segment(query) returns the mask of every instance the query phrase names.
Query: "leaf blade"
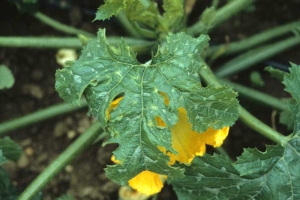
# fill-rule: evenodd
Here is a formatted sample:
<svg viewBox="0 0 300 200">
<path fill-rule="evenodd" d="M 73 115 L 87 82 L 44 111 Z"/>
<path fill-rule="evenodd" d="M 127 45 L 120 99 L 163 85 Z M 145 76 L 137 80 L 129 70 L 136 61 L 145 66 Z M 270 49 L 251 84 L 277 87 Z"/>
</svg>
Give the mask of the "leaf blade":
<svg viewBox="0 0 300 200">
<path fill-rule="evenodd" d="M 167 38 L 165 48 L 160 49 L 152 61 L 141 65 L 136 59 L 136 55 L 123 40 L 118 49 L 110 47 L 106 39 L 104 30 L 99 30 L 97 39 L 91 39 L 83 49 L 81 57 L 71 66 L 56 72 L 56 88 L 62 98 L 71 103 L 78 102 L 83 94 L 87 99 L 91 113 L 96 117 L 110 134 L 110 138 L 106 143 L 116 143 L 120 145 L 114 153 L 115 158 L 122 164 L 110 166 L 106 169 L 107 176 L 122 185 L 143 170 L 147 170 L 174 177 L 182 177 L 183 173 L 182 169 L 168 165 L 169 158 L 159 150 L 158 146 L 165 147 L 167 151 L 176 153 L 171 144 L 171 133 L 170 128 L 178 122 L 178 110 L 181 106 L 187 110 L 189 121 L 194 124 L 193 129 L 200 133 L 211 127 L 218 128 L 231 125 L 238 118 L 236 94 L 230 88 L 224 87 L 217 88 L 211 87 L 202 87 L 199 81 L 198 72 L 203 65 L 200 54 L 207 44 L 208 36 L 193 38 L 183 33 L 169 34 Z M 122 95 L 122 99 L 114 109 L 107 114 L 112 102 Z M 156 117 L 160 117 L 167 126 L 162 127 L 157 124 Z"/>
</svg>

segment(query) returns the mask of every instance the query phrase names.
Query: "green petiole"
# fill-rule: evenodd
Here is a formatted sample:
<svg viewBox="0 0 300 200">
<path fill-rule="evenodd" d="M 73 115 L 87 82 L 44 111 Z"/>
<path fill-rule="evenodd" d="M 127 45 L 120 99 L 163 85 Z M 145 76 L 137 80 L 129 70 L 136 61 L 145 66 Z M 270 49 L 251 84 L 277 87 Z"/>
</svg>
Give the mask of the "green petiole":
<svg viewBox="0 0 300 200">
<path fill-rule="evenodd" d="M 213 57 L 214 59 L 217 57 L 229 55 L 249 49 L 253 47 L 261 44 L 288 33 L 291 33 L 295 28 L 300 27 L 300 21 L 295 21 L 297 22 L 293 22 L 280 26 L 270 29 L 245 39 L 237 42 L 233 42 L 229 44 L 224 44 L 217 46 L 211 47 L 208 49 L 207 56 L 209 57 Z"/>
<path fill-rule="evenodd" d="M 42 22 L 50 26 L 55 29 L 63 32 L 69 34 L 76 34 L 74 35 L 80 34 L 84 35 L 88 37 L 95 37 L 95 35 L 83 30 L 78 29 L 71 26 L 66 25 L 59 22 L 51 18 L 40 12 L 37 12 L 33 14 L 33 16 Z"/>
<path fill-rule="evenodd" d="M 81 100 L 81 106 L 71 106 L 67 103 L 63 103 L 56 105 L 51 106 L 45 109 L 40 110 L 35 112 L 6 122 L 2 122 L 0 125 L 0 136 L 7 132 L 23 127 L 40 122 L 44 120 L 49 119 L 56 116 L 65 114 L 82 108 L 87 106 L 87 102 L 85 100 Z"/>
<path fill-rule="evenodd" d="M 272 107 L 279 110 L 284 110 L 288 107 L 287 106 L 286 102 L 285 102 L 267 94 L 263 93 L 245 86 L 223 79 L 219 79 L 222 84 L 227 85 L 231 87 L 240 94 L 256 101 Z"/>
<path fill-rule="evenodd" d="M 269 58 L 294 46 L 298 45 L 300 42 L 300 37 L 295 37 L 289 38 L 271 45 L 267 45 L 262 47 L 259 47 L 243 54 L 229 61 L 221 66 L 220 67 L 215 73 L 216 76 L 221 77 L 229 76 L 242 70 L 246 69 L 251 66 Z"/>
<path fill-rule="evenodd" d="M 78 49 L 82 47 L 82 44 L 78 38 L 74 37 L 10 37 L 12 36 L 5 37 L 1 36 L 3 37 L 0 37 L 0 46 L 4 47 L 19 48 L 23 47 L 26 48 L 52 48 L 56 49 L 63 48 L 73 48 Z M 127 38 L 123 38 L 126 43 L 130 45 L 133 50 L 138 53 L 142 53 L 149 52 L 153 47 L 155 43 L 153 42 L 140 39 Z M 120 44 L 122 40 L 118 37 L 113 37 L 113 36 L 107 38 L 110 44 L 110 45 L 115 46 Z"/>
<path fill-rule="evenodd" d="M 251 114 L 241 106 L 239 106 L 239 109 L 240 119 L 247 125 L 252 129 L 271 140 L 281 145 L 281 146 L 285 146 L 287 143 L 289 139 L 289 137 L 281 134 L 265 124 Z M 220 87 L 222 86 L 219 82 L 216 77 L 208 66 L 206 65 L 200 72 L 201 77 L 209 84 L 215 85 L 216 87 Z"/>
<path fill-rule="evenodd" d="M 217 10 L 215 16 L 214 26 L 209 28 L 212 28 L 227 20 L 231 17 L 239 12 L 245 8 L 250 5 L 255 1 L 253 0 L 234 0 L 232 1 L 231 1 L 224 6 Z M 197 23 L 187 29 L 187 34 L 194 35 L 194 36 L 203 33 L 204 29 L 206 29 L 206 28 L 202 21 L 198 21 Z"/>
</svg>

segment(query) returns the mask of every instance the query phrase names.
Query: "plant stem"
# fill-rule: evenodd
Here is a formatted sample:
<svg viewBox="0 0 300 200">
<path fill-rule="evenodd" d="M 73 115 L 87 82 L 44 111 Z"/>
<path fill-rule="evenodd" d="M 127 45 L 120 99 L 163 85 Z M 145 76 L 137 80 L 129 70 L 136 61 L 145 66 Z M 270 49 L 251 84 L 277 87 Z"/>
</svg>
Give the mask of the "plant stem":
<svg viewBox="0 0 300 200">
<path fill-rule="evenodd" d="M 224 79 L 219 79 L 222 84 L 227 85 L 231 87 L 233 87 L 233 89 L 239 92 L 239 94 L 243 95 L 254 100 L 265 104 L 279 110 L 285 110 L 287 107 L 287 103 L 274 97 L 258 91 L 241 85 Z"/>
<path fill-rule="evenodd" d="M 216 26 L 225 21 L 245 8 L 254 2 L 254 0 L 234 0 L 232 1 L 231 1 L 224 6 L 217 10 L 215 16 L 214 26 L 208 28 L 212 28 Z M 189 28 L 187 29 L 187 33 L 194 36 L 199 34 L 202 33 L 203 29 L 208 29 L 205 26 L 202 21 L 198 21 L 198 22 Z"/>
<path fill-rule="evenodd" d="M 300 21 L 296 21 L 296 22 L 289 23 L 284 25 L 273 28 L 260 33 L 246 39 L 228 44 L 224 44 L 217 46 L 209 48 L 208 53 L 207 51 L 207 56 L 213 56 L 213 54 L 215 54 L 219 52 L 222 52 L 217 56 L 224 55 L 229 55 L 233 54 L 237 52 L 240 52 L 255 46 L 271 40 L 275 38 L 291 32 L 292 32 L 292 30 L 298 27 L 300 27 Z"/>
<path fill-rule="evenodd" d="M 299 44 L 300 42 L 300 37 L 296 36 L 273 44 L 257 48 L 243 54 L 229 61 L 223 65 L 217 70 L 216 69 L 215 75 L 219 77 L 223 77 L 231 75 L 245 69 L 271 57 L 281 52 Z"/>
<path fill-rule="evenodd" d="M 76 48 L 78 49 L 82 47 L 82 45 L 80 41 L 77 37 L 18 37 L 6 36 L 8 37 L 1 36 L 0 39 L 0 46 L 4 47 L 21 48 L 23 47 L 28 48 L 53 48 L 57 49 L 62 48 Z"/>
<path fill-rule="evenodd" d="M 138 23 L 134 22 L 132 24 L 134 28 L 142 37 L 147 38 L 153 39 L 157 38 L 157 34 L 153 31 L 148 30 L 141 27 Z"/>
<path fill-rule="evenodd" d="M 42 173 L 38 175 L 38 176 L 23 192 L 19 197 L 19 200 L 28 200 L 32 198 L 35 194 L 42 190 L 45 185 L 56 175 L 68 164 L 82 152 L 91 144 L 94 139 L 98 136 L 101 129 L 101 126 L 99 122 L 95 122 L 85 133 L 81 134 L 79 138 L 74 141 L 69 147 L 54 160 L 52 162 L 49 166 L 44 169 Z M 102 133 L 102 137 L 106 136 L 104 135 L 106 134 Z"/>
<path fill-rule="evenodd" d="M 94 37 L 96 36 L 86 31 L 75 28 L 74 27 L 63 24 L 51 18 L 40 12 L 37 12 L 33 14 L 34 17 L 38 19 L 42 22 L 50 26 L 55 29 L 63 32 L 69 34 L 80 34 L 84 35 L 88 37 Z"/>
<path fill-rule="evenodd" d="M 81 100 L 81 107 L 79 106 L 71 106 L 67 103 L 63 103 L 51 106 L 45 109 L 40 110 L 33 113 L 5 122 L 1 123 L 0 126 L 0 136 L 7 132 L 36 123 L 51 118 L 77 110 L 87 106 L 87 102 L 85 100 Z"/>
<path fill-rule="evenodd" d="M 53 48 L 57 49 L 62 48 L 76 48 L 78 49 L 82 47 L 82 45 L 79 39 L 75 37 L 0 37 L 0 47 L 11 47 L 15 48 L 18 47 L 18 48 L 22 47 L 31 48 Z M 154 47 L 154 42 L 139 39 L 127 38 L 123 38 L 126 43 L 131 46 L 131 47 L 135 52 L 140 53 L 149 52 L 149 48 L 150 50 Z M 110 36 L 112 37 L 107 37 L 108 42 L 112 45 L 118 46 L 121 42 L 121 38 Z"/>
<path fill-rule="evenodd" d="M 286 146 L 287 142 L 288 142 L 289 138 L 288 136 L 284 136 L 273 129 L 267 125 L 262 122 L 251 114 L 245 109 L 241 106 L 239 106 L 239 110 L 240 118 L 243 122 L 251 128 L 267 138 L 273 141 L 282 146 Z"/>
<path fill-rule="evenodd" d="M 135 30 L 125 14 L 124 11 L 120 11 L 117 16 L 117 18 L 120 22 L 126 31 L 132 36 L 136 38 L 141 38 L 141 35 Z"/>
<path fill-rule="evenodd" d="M 241 106 L 239 104 L 238 112 L 239 110 L 240 119 L 247 125 L 252 129 L 256 131 L 262 135 L 279 144 L 284 147 L 288 141 L 289 137 L 288 136 L 284 136 L 270 127 L 268 126 L 252 115 Z M 203 68 L 200 72 L 201 77 L 209 84 L 215 85 L 216 87 L 220 87 L 222 86 L 218 81 L 216 77 L 211 70 L 209 66 L 205 65 Z"/>
<path fill-rule="evenodd" d="M 226 157 L 230 158 L 228 154 L 225 149 L 221 146 L 222 147 L 215 148 L 215 151 L 220 154 L 224 156 L 225 157 Z"/>
</svg>

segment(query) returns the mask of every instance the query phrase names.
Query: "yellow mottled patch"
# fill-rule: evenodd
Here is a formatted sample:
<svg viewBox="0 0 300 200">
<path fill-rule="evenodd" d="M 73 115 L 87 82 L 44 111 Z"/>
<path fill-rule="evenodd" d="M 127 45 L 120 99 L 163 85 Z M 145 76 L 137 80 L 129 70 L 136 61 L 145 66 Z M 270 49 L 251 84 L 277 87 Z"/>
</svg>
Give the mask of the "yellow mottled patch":
<svg viewBox="0 0 300 200">
<path fill-rule="evenodd" d="M 147 195 L 151 195 L 157 193 L 162 189 L 164 182 L 164 180 L 168 177 L 146 170 L 144 171 L 143 171 L 133 178 L 128 181 L 129 186 L 136 190 L 140 193 Z"/>
<path fill-rule="evenodd" d="M 216 147 L 221 146 L 224 140 L 227 136 L 229 131 L 229 127 L 224 127 L 220 130 L 216 130 L 212 128 L 208 128 L 205 132 L 201 133 L 192 130 L 192 124 L 188 120 L 187 112 L 184 108 L 180 107 L 178 110 L 178 122 L 170 129 L 172 133 L 172 148 L 177 151 L 176 155 L 166 151 L 166 147 L 158 146 L 158 149 L 164 153 L 164 154 L 168 155 L 170 159 L 168 164 L 173 165 L 177 161 L 181 163 L 190 164 L 195 156 L 203 156 L 206 150 L 206 145 L 210 145 Z M 168 177 L 146 170 L 140 173 L 128 181 L 129 186 L 136 190 L 140 193 L 147 195 L 151 195 L 160 192 L 163 186 L 164 181 Z M 155 117 L 157 126 L 166 127 L 166 123 L 158 116 Z M 122 97 L 113 102 L 108 113 L 117 106 Z M 112 156 L 112 161 L 118 164 L 122 163 L 117 160 Z M 164 99 L 166 105 L 170 104 L 167 96 Z M 164 96 L 164 93 L 161 94 Z"/>
<path fill-rule="evenodd" d="M 165 147 L 158 147 L 161 151 L 167 154 L 170 158 L 169 164 L 172 165 L 177 161 L 181 163 L 190 164 L 195 156 L 202 156 L 206 151 L 206 144 L 216 147 L 221 146 L 224 140 L 228 135 L 229 127 L 225 127 L 219 130 L 216 130 L 212 128 L 207 129 L 205 132 L 201 133 L 192 130 L 192 124 L 188 120 L 187 112 L 184 108 L 180 107 L 178 110 L 178 122 L 170 129 L 172 133 L 172 146 L 177 152 L 177 154 L 173 154 L 169 152 L 167 153 Z"/>
<path fill-rule="evenodd" d="M 106 117 L 109 121 L 110 118 L 110 115 L 111 111 L 115 109 L 118 105 L 120 101 L 125 97 L 123 96 L 121 97 L 120 97 L 111 102 L 110 106 L 106 111 Z"/>
</svg>

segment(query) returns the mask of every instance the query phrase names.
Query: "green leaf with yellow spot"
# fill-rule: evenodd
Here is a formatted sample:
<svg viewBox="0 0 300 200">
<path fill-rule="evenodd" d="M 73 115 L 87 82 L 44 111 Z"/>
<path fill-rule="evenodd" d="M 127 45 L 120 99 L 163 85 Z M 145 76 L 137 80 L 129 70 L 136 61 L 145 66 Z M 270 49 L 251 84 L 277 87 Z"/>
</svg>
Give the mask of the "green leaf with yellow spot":
<svg viewBox="0 0 300 200">
<path fill-rule="evenodd" d="M 198 73 L 204 65 L 200 55 L 202 51 L 207 45 L 209 38 L 205 34 L 195 39 L 183 33 L 169 34 L 166 38 L 165 44 L 149 62 L 142 64 L 137 61 L 135 53 L 123 40 L 118 49 L 110 47 L 106 39 L 104 30 L 100 30 L 96 39 L 91 39 L 83 49 L 81 57 L 72 65 L 56 72 L 56 89 L 64 100 L 70 103 L 79 103 L 81 97 L 84 93 L 89 105 L 90 113 L 99 119 L 104 128 L 109 132 L 110 138 L 107 143 L 118 143 L 120 147 L 114 152 L 115 158 L 121 163 L 106 168 L 107 176 L 120 184 L 126 184 L 128 180 L 144 170 L 152 171 L 157 173 L 174 177 L 181 177 L 183 172 L 180 168 L 172 167 L 167 164 L 170 158 L 159 150 L 158 146 L 165 147 L 167 151 L 176 152 L 172 149 L 170 128 L 178 122 L 178 109 L 181 107 L 185 109 L 194 130 L 200 133 L 211 127 L 217 129 L 232 125 L 238 117 L 236 94 L 231 88 L 225 87 L 216 88 L 212 86 L 203 87 L 199 80 Z M 116 106 L 116 101 L 112 104 L 115 99 L 119 101 Z"/>
<path fill-rule="evenodd" d="M 294 132 L 290 137 L 285 147 L 279 145 L 273 146 L 267 146 L 265 152 L 258 151 L 257 149 L 245 149 L 242 155 L 233 164 L 229 159 L 219 155 L 208 155 L 195 159 L 193 163 L 189 166 L 185 166 L 185 177 L 181 178 L 176 178 L 169 180 L 177 194 L 179 200 L 198 200 L 201 196 L 201 199 L 228 199 L 232 200 L 249 199 L 261 200 L 270 199 L 274 200 L 291 199 L 300 199 L 300 144 L 300 96 L 299 92 L 300 84 L 300 66 L 295 64 L 291 64 L 290 73 L 284 75 L 284 82 L 287 91 L 291 94 L 296 103 L 290 103 L 290 107 L 291 119 L 294 120 Z"/>
</svg>

